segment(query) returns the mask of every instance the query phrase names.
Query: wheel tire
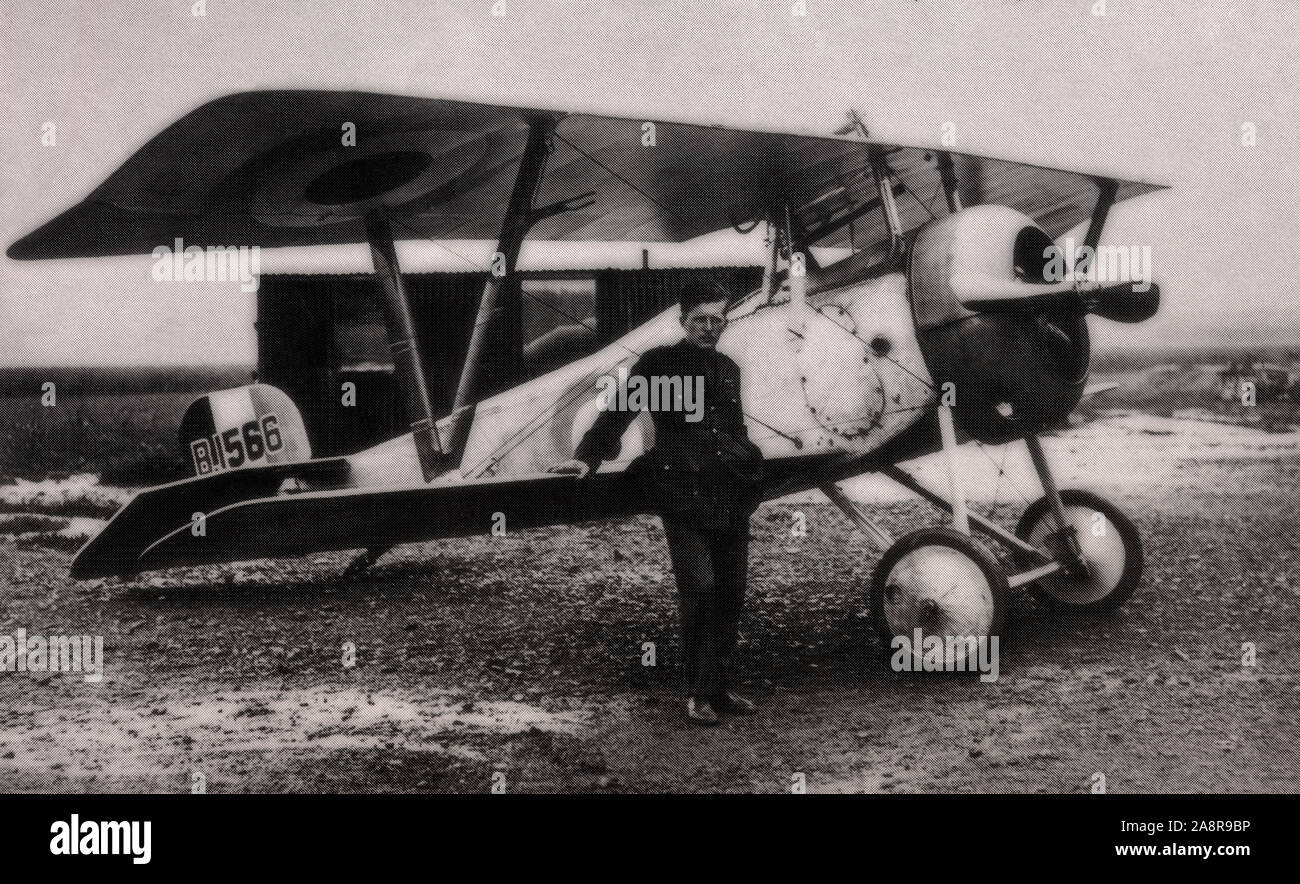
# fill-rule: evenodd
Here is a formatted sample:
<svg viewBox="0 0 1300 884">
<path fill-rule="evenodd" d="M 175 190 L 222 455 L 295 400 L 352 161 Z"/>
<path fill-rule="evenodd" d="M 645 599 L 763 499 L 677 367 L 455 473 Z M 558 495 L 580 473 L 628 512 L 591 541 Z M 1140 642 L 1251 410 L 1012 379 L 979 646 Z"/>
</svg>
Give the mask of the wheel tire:
<svg viewBox="0 0 1300 884">
<path fill-rule="evenodd" d="M 1094 573 L 1087 579 L 1062 576 L 1045 577 L 1029 586 L 1035 597 L 1053 608 L 1080 613 L 1094 613 L 1114 610 L 1128 600 L 1136 589 L 1143 571 L 1144 557 L 1140 534 L 1131 521 L 1109 501 L 1088 491 L 1069 489 L 1060 492 L 1067 518 L 1076 529 L 1086 559 Z M 1042 547 L 1034 532 L 1051 526 L 1050 504 L 1045 497 L 1033 502 L 1021 517 L 1015 531 L 1016 537 Z M 1114 529 L 1114 535 L 1103 534 L 1102 538 L 1117 537 L 1119 546 L 1112 541 L 1106 544 L 1092 534 L 1093 513 L 1100 513 Z M 1021 567 L 1034 567 L 1038 563 L 1018 554 L 1017 560 Z M 1124 557 L 1117 566 L 1114 558 L 1117 553 Z"/>
<path fill-rule="evenodd" d="M 921 628 L 924 635 L 972 636 L 976 638 L 1000 636 L 1003 627 L 1009 589 L 1005 572 L 995 556 L 978 540 L 949 528 L 926 528 L 902 537 L 882 556 L 873 573 L 871 588 L 872 617 L 876 629 L 892 660 L 894 639 L 901 634 L 912 638 L 914 629 Z M 978 576 L 984 585 L 975 591 L 986 598 L 979 598 L 968 593 L 922 613 L 921 605 L 941 602 L 966 579 Z M 952 588 L 935 597 L 933 586 L 954 578 Z M 976 651 L 972 649 L 964 671 L 973 672 Z M 928 629 L 921 618 L 941 618 Z M 919 651 L 913 650 L 915 662 L 920 663 Z M 899 589 L 905 589 L 907 597 L 899 598 Z M 950 660 L 945 653 L 945 667 Z"/>
</svg>

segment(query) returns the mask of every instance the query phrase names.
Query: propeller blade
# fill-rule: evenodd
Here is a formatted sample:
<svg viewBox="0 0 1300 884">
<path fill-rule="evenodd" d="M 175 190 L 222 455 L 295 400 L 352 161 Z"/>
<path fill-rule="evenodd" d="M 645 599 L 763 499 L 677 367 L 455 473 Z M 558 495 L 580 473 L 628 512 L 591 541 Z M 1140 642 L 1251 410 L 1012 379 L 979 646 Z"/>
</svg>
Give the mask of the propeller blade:
<svg viewBox="0 0 1300 884">
<path fill-rule="evenodd" d="M 979 312 L 1037 312 L 1049 310 L 1065 310 L 1080 313 L 1091 313 L 1116 322 L 1135 323 L 1148 319 L 1158 311 L 1160 296 L 1159 287 L 1153 283 L 1127 282 L 1095 287 L 1077 286 L 1071 282 L 1050 285 L 1004 281 L 990 278 L 967 278 L 954 281 L 953 289 L 964 307 Z"/>
</svg>

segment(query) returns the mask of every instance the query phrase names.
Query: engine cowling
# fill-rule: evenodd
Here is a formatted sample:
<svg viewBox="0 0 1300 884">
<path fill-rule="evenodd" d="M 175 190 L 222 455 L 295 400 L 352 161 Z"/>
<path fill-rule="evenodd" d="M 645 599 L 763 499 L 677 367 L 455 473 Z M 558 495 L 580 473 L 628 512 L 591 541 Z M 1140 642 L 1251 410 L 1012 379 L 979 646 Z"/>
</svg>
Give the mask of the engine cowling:
<svg viewBox="0 0 1300 884">
<path fill-rule="evenodd" d="M 979 205 L 930 222 L 917 233 L 908 260 L 908 284 L 920 347 L 931 375 L 944 394 L 946 384 L 953 384 L 955 418 L 964 430 L 979 441 L 996 445 L 1060 422 L 1080 402 L 1091 360 L 1085 308 L 1067 287 L 1053 286 L 1046 278 L 1045 252 L 1054 242 L 1032 219 L 1006 206 Z M 971 292 L 987 293 L 998 293 L 997 309 L 972 309 Z"/>
</svg>

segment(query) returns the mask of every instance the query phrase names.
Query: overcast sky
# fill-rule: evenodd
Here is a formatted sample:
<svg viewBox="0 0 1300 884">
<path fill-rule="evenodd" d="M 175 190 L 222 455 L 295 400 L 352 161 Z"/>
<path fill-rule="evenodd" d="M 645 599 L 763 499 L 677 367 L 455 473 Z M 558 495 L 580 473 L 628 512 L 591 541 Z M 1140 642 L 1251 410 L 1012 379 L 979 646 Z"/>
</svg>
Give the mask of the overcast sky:
<svg viewBox="0 0 1300 884">
<path fill-rule="evenodd" d="M 208 0 L 206 18 L 191 15 L 192 0 L 38 3 L 2 0 L 3 121 L 0 143 L 0 236 L 4 248 L 88 194 L 148 139 L 199 104 L 234 91 L 273 88 L 352 89 L 819 134 L 838 128 L 848 107 L 861 108 L 875 139 L 937 146 L 945 122 L 956 124 L 957 150 L 1169 184 L 1175 189 L 1124 204 L 1112 214 L 1105 241 L 1152 246 L 1154 275 L 1165 296 L 1159 317 L 1138 327 L 1091 320 L 1097 343 L 1219 343 L 1246 337 L 1299 343 L 1290 265 L 1300 239 L 1297 176 L 1300 4 L 1286 0 L 1157 3 L 1108 0 L 1104 18 L 1085 1 L 806 0 L 807 16 L 792 16 L 793 0 L 506 0 L 506 16 L 493 17 L 491 0 L 342 3 L 293 4 L 254 0 Z M 253 299 L 235 284 L 164 286 L 150 281 L 151 257 L 19 262 L 0 257 L 0 365 L 254 362 Z M 369 270 L 365 246 L 265 251 L 262 270 Z M 641 251 L 636 245 L 584 253 L 553 246 L 525 251 L 524 266 L 632 265 Z M 405 243 L 399 252 L 408 270 L 466 267 L 433 244 Z M 654 262 L 730 263 L 725 241 L 704 253 L 655 249 Z M 40 129 L 47 120 L 57 125 L 57 146 L 42 147 Z M 1242 124 L 1254 123 L 1257 144 L 1242 146 Z"/>
</svg>

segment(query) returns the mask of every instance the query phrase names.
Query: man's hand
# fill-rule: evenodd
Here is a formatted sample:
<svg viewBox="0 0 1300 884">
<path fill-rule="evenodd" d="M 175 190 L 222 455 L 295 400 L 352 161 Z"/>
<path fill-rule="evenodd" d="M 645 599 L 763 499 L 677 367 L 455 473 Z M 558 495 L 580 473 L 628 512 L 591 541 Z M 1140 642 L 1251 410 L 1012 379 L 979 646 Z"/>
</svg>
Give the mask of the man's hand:
<svg viewBox="0 0 1300 884">
<path fill-rule="evenodd" d="M 591 470 L 590 466 L 582 460 L 575 459 L 571 459 L 551 467 L 548 471 L 552 473 L 561 474 L 570 474 L 575 475 L 579 478 L 585 477 Z"/>
</svg>

